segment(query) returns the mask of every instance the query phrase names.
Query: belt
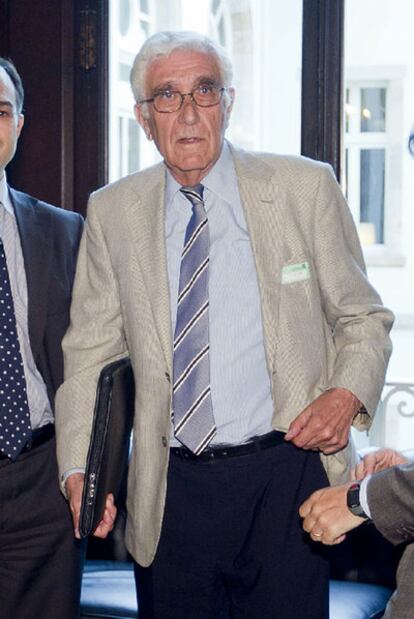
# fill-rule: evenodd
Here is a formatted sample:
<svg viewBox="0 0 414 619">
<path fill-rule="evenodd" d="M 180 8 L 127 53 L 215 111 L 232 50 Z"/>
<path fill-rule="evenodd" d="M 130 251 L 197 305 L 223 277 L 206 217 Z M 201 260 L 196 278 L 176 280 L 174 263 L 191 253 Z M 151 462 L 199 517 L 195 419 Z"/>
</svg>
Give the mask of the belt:
<svg viewBox="0 0 414 619">
<path fill-rule="evenodd" d="M 272 431 L 264 435 L 252 438 L 249 442 L 239 445 L 224 445 L 207 447 L 202 453 L 197 456 L 192 451 L 185 447 L 170 447 L 170 454 L 188 461 L 197 462 L 212 462 L 226 458 L 242 456 L 257 453 L 263 450 L 280 445 L 286 444 L 284 439 L 285 433 L 277 431 Z"/>
<path fill-rule="evenodd" d="M 49 440 L 55 435 L 55 429 L 54 424 L 50 423 L 37 429 L 33 430 L 30 438 L 25 445 L 21 451 L 19 456 L 24 453 L 32 450 L 47 442 Z M 0 453 L 0 460 L 5 460 L 9 458 L 5 455 Z"/>
</svg>

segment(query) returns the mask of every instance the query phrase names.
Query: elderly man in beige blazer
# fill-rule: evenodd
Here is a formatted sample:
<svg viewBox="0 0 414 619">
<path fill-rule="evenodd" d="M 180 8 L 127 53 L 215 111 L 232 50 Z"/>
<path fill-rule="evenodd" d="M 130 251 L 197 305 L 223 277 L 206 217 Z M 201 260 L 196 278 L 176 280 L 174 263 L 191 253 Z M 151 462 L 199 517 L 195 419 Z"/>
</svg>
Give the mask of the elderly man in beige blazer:
<svg viewBox="0 0 414 619">
<path fill-rule="evenodd" d="M 391 598 L 386 610 L 384 617 L 388 619 L 407 619 L 413 615 L 414 601 L 413 573 L 414 569 L 414 462 L 403 455 L 389 449 L 383 449 L 367 455 L 352 473 L 353 480 L 338 486 L 317 491 L 301 506 L 300 513 L 304 519 L 303 526 L 313 539 L 328 545 L 338 544 L 344 540 L 346 533 L 359 526 L 369 518 L 381 533 L 394 544 L 407 544 L 400 562 L 397 574 L 397 589 Z M 353 500 L 348 500 L 351 495 Z"/>
<path fill-rule="evenodd" d="M 302 535 L 298 506 L 313 491 L 331 481 L 346 480 L 354 459 L 349 427 L 368 428 L 377 405 L 391 348 L 388 334 L 393 319 L 366 278 L 361 249 L 350 213 L 329 166 L 302 158 L 249 153 L 237 149 L 223 139 L 234 101 L 231 66 L 223 50 L 206 38 L 192 33 L 159 33 L 150 38 L 137 55 L 131 74 L 138 122 L 160 151 L 164 162 L 108 186 L 91 195 L 76 277 L 70 327 L 64 342 L 66 379 L 57 396 L 58 460 L 77 529 L 81 493 L 98 375 L 105 364 L 129 354 L 136 382 L 134 437 L 128 482 L 126 543 L 135 560 L 140 619 L 216 619 L 223 617 L 255 619 L 328 617 L 328 574 L 325 560 Z M 97 534 L 104 537 L 111 528 L 115 510 L 110 498 Z"/>
</svg>

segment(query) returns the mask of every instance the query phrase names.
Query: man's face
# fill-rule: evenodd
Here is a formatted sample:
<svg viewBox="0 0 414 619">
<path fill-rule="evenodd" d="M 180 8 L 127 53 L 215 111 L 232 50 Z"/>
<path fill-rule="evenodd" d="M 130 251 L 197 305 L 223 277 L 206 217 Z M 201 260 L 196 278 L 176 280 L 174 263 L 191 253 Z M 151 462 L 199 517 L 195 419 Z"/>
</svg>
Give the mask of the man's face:
<svg viewBox="0 0 414 619">
<path fill-rule="evenodd" d="M 17 113 L 15 91 L 13 83 L 4 69 L 0 67 L 0 178 L 2 177 L 5 168 L 13 157 L 16 149 L 17 143 L 24 120 L 22 115 Z"/>
<path fill-rule="evenodd" d="M 138 121 L 144 129 L 148 138 L 153 139 L 166 164 L 177 181 L 184 185 L 196 185 L 207 174 L 219 157 L 222 147 L 225 130 L 227 126 L 233 102 L 234 90 L 229 88 L 230 101 L 224 97 L 217 105 L 210 107 L 200 107 L 193 103 L 190 97 L 186 97 L 180 110 L 170 113 L 161 113 L 156 111 L 151 103 L 148 104 L 149 118 L 144 117 L 140 105 L 135 106 Z M 220 87 L 222 86 L 218 64 L 214 56 L 202 52 L 177 50 L 165 58 L 155 60 L 150 66 L 147 72 L 146 89 L 146 98 L 150 98 L 159 91 L 170 90 L 188 93 L 203 83 L 214 83 Z"/>
</svg>

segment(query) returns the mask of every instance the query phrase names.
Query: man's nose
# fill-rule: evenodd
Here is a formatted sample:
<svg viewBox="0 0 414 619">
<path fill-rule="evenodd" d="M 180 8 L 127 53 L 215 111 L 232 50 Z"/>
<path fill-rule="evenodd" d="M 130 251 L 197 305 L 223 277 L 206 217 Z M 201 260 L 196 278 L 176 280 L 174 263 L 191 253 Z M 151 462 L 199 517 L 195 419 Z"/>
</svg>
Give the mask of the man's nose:
<svg viewBox="0 0 414 619">
<path fill-rule="evenodd" d="M 199 111 L 197 105 L 190 94 L 185 94 L 181 109 L 180 110 L 180 120 L 188 124 L 193 124 L 199 121 Z"/>
</svg>

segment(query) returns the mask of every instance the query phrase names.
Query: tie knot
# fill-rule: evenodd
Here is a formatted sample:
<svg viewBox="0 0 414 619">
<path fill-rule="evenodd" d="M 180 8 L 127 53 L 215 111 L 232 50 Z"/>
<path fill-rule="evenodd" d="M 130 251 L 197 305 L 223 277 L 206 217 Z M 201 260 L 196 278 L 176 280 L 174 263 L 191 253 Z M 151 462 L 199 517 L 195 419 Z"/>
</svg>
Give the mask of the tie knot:
<svg viewBox="0 0 414 619">
<path fill-rule="evenodd" d="M 201 184 L 194 186 L 185 186 L 181 187 L 180 191 L 190 202 L 194 206 L 197 204 L 203 204 L 203 194 L 204 186 Z"/>
</svg>

